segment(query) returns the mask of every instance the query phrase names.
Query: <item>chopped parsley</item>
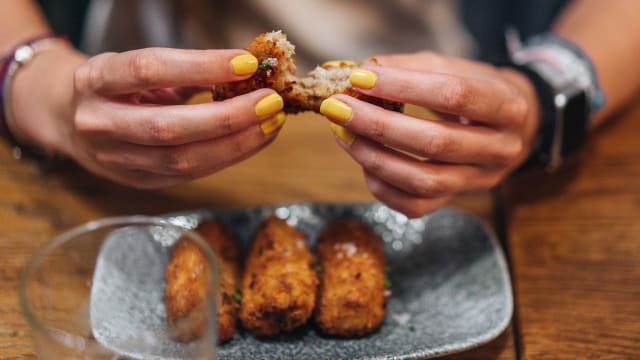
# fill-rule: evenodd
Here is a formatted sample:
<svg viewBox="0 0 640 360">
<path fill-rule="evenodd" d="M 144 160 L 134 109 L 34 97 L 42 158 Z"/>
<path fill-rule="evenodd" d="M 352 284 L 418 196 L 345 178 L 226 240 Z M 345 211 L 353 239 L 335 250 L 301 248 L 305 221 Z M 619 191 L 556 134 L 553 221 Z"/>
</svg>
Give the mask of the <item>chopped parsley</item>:
<svg viewBox="0 0 640 360">
<path fill-rule="evenodd" d="M 268 58 L 267 58 L 262 61 L 263 62 L 259 65 L 259 69 L 265 69 L 271 66 L 271 60 Z"/>
<path fill-rule="evenodd" d="M 321 264 L 316 264 L 314 267 L 314 269 L 317 273 L 321 273 L 323 269 Z"/>
<path fill-rule="evenodd" d="M 415 332 L 415 327 L 412 325 L 411 324 L 408 328 L 410 332 Z"/>
<path fill-rule="evenodd" d="M 237 303 L 241 303 L 242 301 L 242 296 L 240 292 L 235 292 L 232 296 L 232 297 Z"/>
<path fill-rule="evenodd" d="M 385 274 L 383 281 L 383 282 L 385 289 L 390 289 L 392 284 L 391 285 L 391 281 L 387 275 Z"/>
</svg>

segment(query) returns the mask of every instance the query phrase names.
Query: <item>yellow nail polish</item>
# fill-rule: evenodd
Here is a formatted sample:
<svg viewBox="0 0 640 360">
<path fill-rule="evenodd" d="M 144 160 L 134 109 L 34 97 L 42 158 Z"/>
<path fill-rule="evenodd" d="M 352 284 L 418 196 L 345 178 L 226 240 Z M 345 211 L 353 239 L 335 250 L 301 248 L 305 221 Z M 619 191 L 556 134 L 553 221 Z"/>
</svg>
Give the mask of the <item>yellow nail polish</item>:
<svg viewBox="0 0 640 360">
<path fill-rule="evenodd" d="M 357 69 L 352 71 L 349 77 L 349 80 L 352 86 L 365 89 L 370 89 L 374 87 L 377 81 L 377 77 L 375 73 L 369 70 L 365 69 Z"/>
<path fill-rule="evenodd" d="M 254 56 L 250 54 L 243 54 L 235 57 L 230 61 L 234 74 L 239 75 L 246 75 L 254 73 L 258 67 L 258 59 Z"/>
<path fill-rule="evenodd" d="M 334 123 L 330 123 L 329 125 L 332 132 L 346 144 L 346 145 L 351 146 L 355 140 L 355 136 L 352 132 L 345 128 L 341 126 Z"/>
<path fill-rule="evenodd" d="M 213 101 L 212 96 L 212 92 L 210 91 L 203 91 L 195 94 L 190 97 L 184 104 L 191 105 L 209 103 Z"/>
<path fill-rule="evenodd" d="M 257 103 L 255 108 L 255 112 L 258 117 L 262 117 L 274 114 L 279 111 L 283 109 L 284 105 L 283 99 L 280 95 L 276 93 L 272 93 L 262 99 Z"/>
<path fill-rule="evenodd" d="M 328 98 L 321 103 L 320 109 L 320 113 L 330 118 L 344 122 L 346 122 L 350 120 L 352 113 L 352 109 L 346 104 L 336 99 L 332 98 Z"/>
<path fill-rule="evenodd" d="M 266 136 L 272 133 L 282 127 L 286 120 L 286 115 L 284 112 L 280 112 L 272 117 L 264 121 L 260 125 L 261 129 Z"/>
<path fill-rule="evenodd" d="M 334 67 L 341 67 L 345 66 L 348 67 L 357 66 L 357 63 L 353 61 L 347 60 L 331 60 L 333 61 L 328 61 L 322 64 L 322 67 L 326 69 Z"/>
</svg>

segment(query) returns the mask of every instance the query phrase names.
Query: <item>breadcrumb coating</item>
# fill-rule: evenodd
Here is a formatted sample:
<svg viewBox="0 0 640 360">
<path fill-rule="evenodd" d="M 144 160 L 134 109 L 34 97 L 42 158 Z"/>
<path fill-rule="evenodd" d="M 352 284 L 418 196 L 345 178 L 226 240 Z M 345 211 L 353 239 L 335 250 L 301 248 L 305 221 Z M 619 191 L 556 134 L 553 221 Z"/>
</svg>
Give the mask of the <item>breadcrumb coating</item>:
<svg viewBox="0 0 640 360">
<path fill-rule="evenodd" d="M 305 234 L 272 215 L 263 224 L 256 234 L 248 252 L 242 284 L 242 298 L 240 317 L 242 325 L 256 336 L 272 336 L 282 332 L 290 331 L 306 323 L 312 314 L 315 304 L 318 281 L 316 273 L 313 268 L 313 257 L 308 247 Z"/>
<path fill-rule="evenodd" d="M 199 247 L 191 241 L 185 238 L 176 244 L 165 272 L 166 281 L 165 300 L 168 320 L 175 338 L 181 341 L 190 341 L 201 335 L 204 328 L 204 314 L 201 305 L 204 300 L 208 278 L 206 260 Z M 234 299 L 239 284 L 241 267 L 238 242 L 231 235 L 228 230 L 222 223 L 215 221 L 204 221 L 195 229 L 207 242 L 211 247 L 218 260 L 219 270 L 219 287 L 216 294 L 217 302 L 218 342 L 223 343 L 233 338 L 236 328 L 239 304 Z"/>
<path fill-rule="evenodd" d="M 248 79 L 236 82 L 217 85 L 213 87 L 213 100 L 219 101 L 250 92 L 262 88 L 271 88 L 275 90 L 283 97 L 285 104 L 284 111 L 288 113 L 296 113 L 306 111 L 312 111 L 319 112 L 321 102 L 334 94 L 346 94 L 390 110 L 402 111 L 403 104 L 362 94 L 352 87 L 348 79 L 352 70 L 358 68 L 358 64 L 351 61 L 342 61 L 334 62 L 329 66 L 318 66 L 303 77 L 296 77 L 295 52 L 295 48 L 287 39 L 285 34 L 281 30 L 262 34 L 255 38 L 245 49 L 258 58 L 260 66 L 253 76 Z"/>
<path fill-rule="evenodd" d="M 382 243 L 378 236 L 366 225 L 356 219 L 342 219 L 328 225 L 320 234 L 316 248 L 318 259 L 321 269 L 320 283 L 315 320 L 320 329 L 327 334 L 346 337 L 366 335 L 378 328 L 382 322 L 386 313 L 384 276 L 385 262 Z"/>
</svg>

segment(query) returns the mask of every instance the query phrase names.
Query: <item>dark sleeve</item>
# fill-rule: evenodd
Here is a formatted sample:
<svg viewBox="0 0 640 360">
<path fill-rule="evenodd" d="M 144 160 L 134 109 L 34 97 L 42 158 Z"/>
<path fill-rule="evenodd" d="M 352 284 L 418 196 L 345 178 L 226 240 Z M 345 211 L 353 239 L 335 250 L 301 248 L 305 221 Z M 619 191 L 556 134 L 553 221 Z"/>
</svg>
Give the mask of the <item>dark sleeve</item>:
<svg viewBox="0 0 640 360">
<path fill-rule="evenodd" d="M 83 30 L 85 17 L 90 0 L 37 0 L 54 32 L 68 36 L 75 46 L 78 47 L 80 42 Z"/>
<path fill-rule="evenodd" d="M 504 33 L 508 26 L 514 26 L 520 33 L 521 37 L 525 39 L 534 35 L 549 31 L 556 18 L 564 7 L 568 4 L 570 0 L 462 0 L 461 5 L 463 20 L 471 34 L 477 42 L 479 48 L 478 59 L 497 64 L 505 63 L 508 58 L 505 43 Z"/>
</svg>

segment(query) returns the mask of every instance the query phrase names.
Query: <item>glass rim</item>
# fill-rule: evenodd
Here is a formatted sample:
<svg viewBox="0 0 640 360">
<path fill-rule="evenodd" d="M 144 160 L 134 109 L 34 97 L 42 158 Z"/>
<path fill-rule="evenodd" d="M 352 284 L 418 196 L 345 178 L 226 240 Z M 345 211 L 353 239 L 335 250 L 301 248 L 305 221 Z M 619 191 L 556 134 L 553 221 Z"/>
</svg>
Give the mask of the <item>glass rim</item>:
<svg viewBox="0 0 640 360">
<path fill-rule="evenodd" d="M 80 338 L 86 343 L 91 343 L 98 342 L 94 339 L 90 340 L 75 334 L 71 334 L 66 331 L 45 326 L 41 323 L 30 309 L 26 288 L 28 280 L 37 266 L 54 249 L 81 234 L 103 228 L 115 226 L 126 225 L 133 226 L 137 225 L 160 226 L 169 227 L 181 231 L 191 237 L 204 252 L 208 260 L 210 266 L 214 273 L 218 273 L 218 261 L 213 251 L 204 238 L 192 229 L 171 222 L 165 218 L 155 216 L 137 215 L 132 215 L 128 216 L 120 216 L 108 217 L 96 220 L 90 221 L 67 230 L 53 237 L 42 246 L 29 258 L 20 274 L 18 289 L 19 300 L 21 309 L 23 314 L 31 328 L 47 334 L 53 338 L 57 337 L 51 332 L 62 333 L 65 337 Z M 217 301 L 214 297 L 211 301 Z M 211 281 L 215 282 L 213 276 Z"/>
</svg>

